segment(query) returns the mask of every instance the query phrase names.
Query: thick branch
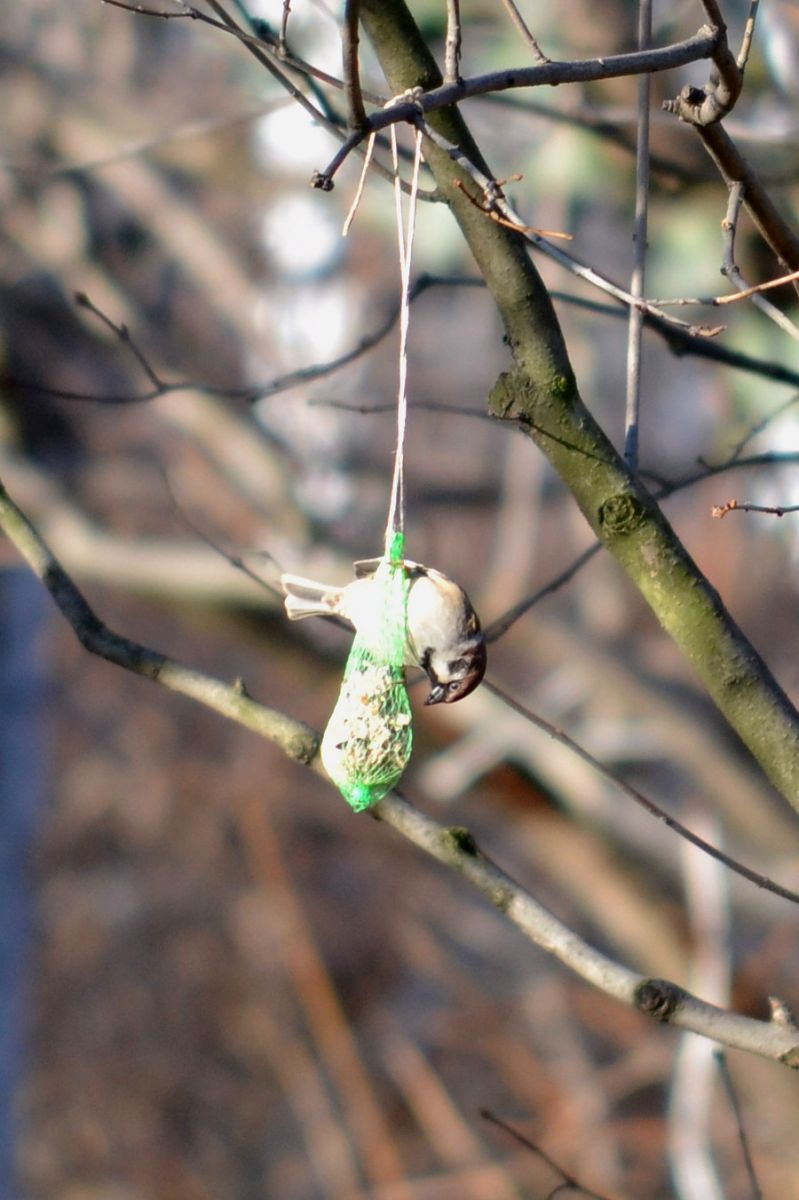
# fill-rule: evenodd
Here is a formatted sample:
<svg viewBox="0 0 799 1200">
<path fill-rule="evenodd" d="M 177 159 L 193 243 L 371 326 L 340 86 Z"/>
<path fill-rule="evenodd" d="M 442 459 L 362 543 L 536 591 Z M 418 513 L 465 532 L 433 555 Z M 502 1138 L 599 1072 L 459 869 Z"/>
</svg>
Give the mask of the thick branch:
<svg viewBox="0 0 799 1200">
<path fill-rule="evenodd" d="M 513 369 L 496 381 L 489 408 L 498 417 L 519 422 L 542 449 L 570 489 L 593 530 L 633 580 L 663 626 L 692 663 L 711 696 L 777 788 L 799 811 L 799 715 L 674 533 L 652 496 L 629 470 L 581 400 L 551 301 L 517 234 L 488 219 L 471 205 L 455 182 L 468 185 L 468 176 L 434 141 L 426 139 L 425 157 L 459 224 L 502 316 L 514 361 Z M 402 0 L 362 0 L 362 15 L 392 89 L 396 93 L 415 86 L 436 87 L 440 76 L 426 45 Z M 444 138 L 454 143 L 483 170 L 485 164 L 458 112 L 453 109 L 426 118 Z"/>
<path fill-rule="evenodd" d="M 602 991 L 647 1015 L 799 1069 L 799 1028 L 779 1019 L 760 1021 L 732 1013 L 703 1002 L 669 981 L 648 979 L 606 957 L 578 936 L 480 852 L 468 830 L 443 827 L 414 808 L 403 796 L 393 792 L 378 805 L 373 813 L 417 846 L 470 881 L 531 940 Z M 318 752 L 319 736 L 306 725 L 251 699 L 242 685 L 230 687 L 111 631 L 100 619 L 0 483 L 0 526 L 43 583 L 87 651 L 190 697 L 254 731 L 279 746 L 288 757 L 323 774 Z"/>
</svg>

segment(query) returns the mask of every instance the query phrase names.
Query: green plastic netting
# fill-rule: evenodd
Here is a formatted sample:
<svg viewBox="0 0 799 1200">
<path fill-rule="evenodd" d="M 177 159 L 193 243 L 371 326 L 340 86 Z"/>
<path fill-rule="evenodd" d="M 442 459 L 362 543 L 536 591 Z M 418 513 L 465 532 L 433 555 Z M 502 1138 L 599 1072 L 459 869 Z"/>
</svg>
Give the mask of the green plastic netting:
<svg viewBox="0 0 799 1200">
<path fill-rule="evenodd" d="M 321 759 L 328 773 L 354 811 L 363 811 L 381 800 L 399 780 L 410 758 L 412 746 L 412 716 L 405 680 L 405 651 L 407 636 L 407 605 L 409 582 L 403 560 L 404 535 L 397 530 L 391 539 L 390 551 L 381 561 L 373 578 L 375 620 L 357 630 L 346 665 L 339 697 L 325 731 L 321 747 Z"/>
</svg>

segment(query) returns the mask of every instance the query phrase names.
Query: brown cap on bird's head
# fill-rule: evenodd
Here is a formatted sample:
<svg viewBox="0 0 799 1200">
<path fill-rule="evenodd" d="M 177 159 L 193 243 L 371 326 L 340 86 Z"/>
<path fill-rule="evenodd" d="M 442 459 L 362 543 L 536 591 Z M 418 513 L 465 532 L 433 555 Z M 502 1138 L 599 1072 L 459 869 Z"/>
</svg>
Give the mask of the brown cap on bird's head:
<svg viewBox="0 0 799 1200">
<path fill-rule="evenodd" d="M 455 677 L 447 683 L 435 682 L 425 702 L 426 706 L 441 703 L 454 703 L 470 694 L 481 682 L 485 674 L 487 663 L 486 643 L 482 639 L 473 646 L 468 655 L 449 665 Z M 463 673 L 459 675 L 459 668 Z"/>
</svg>

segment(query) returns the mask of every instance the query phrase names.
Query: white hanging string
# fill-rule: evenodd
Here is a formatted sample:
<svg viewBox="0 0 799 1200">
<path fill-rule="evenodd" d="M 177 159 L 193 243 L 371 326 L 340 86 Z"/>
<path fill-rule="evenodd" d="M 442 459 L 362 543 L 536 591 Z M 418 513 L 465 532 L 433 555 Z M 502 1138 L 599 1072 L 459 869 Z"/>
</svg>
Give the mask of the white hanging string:
<svg viewBox="0 0 799 1200">
<path fill-rule="evenodd" d="M 407 346 L 409 325 L 411 264 L 415 230 L 416 209 L 421 159 L 421 132 L 417 129 L 415 133 L 415 151 L 406 228 L 403 221 L 402 194 L 395 126 L 391 125 L 392 154 L 395 177 L 395 201 L 401 283 L 400 317 L 399 372 L 397 410 L 397 441 L 389 510 L 385 536 L 385 555 L 390 557 L 395 532 L 404 532 L 404 449 L 407 419 Z"/>
<path fill-rule="evenodd" d="M 373 155 L 376 136 L 375 133 L 371 133 L 368 141 L 358 185 L 349 211 L 345 219 L 342 229 L 342 236 L 347 237 L 356 214 L 364 191 L 367 175 Z"/>
</svg>

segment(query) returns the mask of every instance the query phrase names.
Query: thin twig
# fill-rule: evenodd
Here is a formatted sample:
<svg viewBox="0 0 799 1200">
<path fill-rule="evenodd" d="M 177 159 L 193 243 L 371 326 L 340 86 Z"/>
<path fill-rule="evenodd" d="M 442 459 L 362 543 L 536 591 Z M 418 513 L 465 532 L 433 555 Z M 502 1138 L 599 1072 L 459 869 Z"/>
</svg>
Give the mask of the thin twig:
<svg viewBox="0 0 799 1200">
<path fill-rule="evenodd" d="M 283 0 L 278 45 L 278 51 L 281 55 L 285 55 L 287 51 L 288 22 L 291 10 L 291 0 Z"/>
<path fill-rule="evenodd" d="M 742 40 L 741 48 L 737 60 L 737 65 L 741 73 L 743 74 L 747 65 L 751 51 L 755 29 L 755 25 L 759 4 L 759 0 L 750 0 L 749 10 Z"/>
<path fill-rule="evenodd" d="M 741 291 L 717 296 L 665 298 L 652 298 L 651 302 L 659 307 L 678 306 L 697 306 L 720 307 L 754 298 L 764 292 L 799 280 L 799 269 L 759 284 L 743 287 Z M 722 272 L 737 283 L 744 282 L 737 268 L 725 266 Z"/>
<path fill-rule="evenodd" d="M 503 5 L 508 13 L 514 25 L 531 52 L 535 62 L 543 64 L 550 61 L 543 53 L 521 14 L 514 0 L 502 0 Z"/>
<path fill-rule="evenodd" d="M 595 541 L 572 561 L 570 565 L 534 593 L 520 601 L 485 627 L 486 642 L 492 643 L 500 638 L 524 615 L 549 595 L 553 594 L 572 580 L 603 547 L 601 542 Z M 768 453 L 744 458 L 732 458 L 721 464 L 713 465 L 703 464 L 702 469 L 679 481 L 660 481 L 659 489 L 655 493 L 655 500 L 661 501 L 717 475 L 733 470 L 762 466 L 769 467 L 799 462 L 799 452 L 787 454 Z"/>
<path fill-rule="evenodd" d="M 630 282 L 630 295 L 640 302 L 645 294 L 649 185 L 649 116 L 651 89 L 651 75 L 642 75 L 638 82 L 638 112 L 636 154 L 635 209 L 633 232 L 634 259 Z M 629 309 L 627 357 L 624 456 L 629 469 L 635 473 L 638 463 L 643 319 L 643 311 L 639 304 L 632 304 Z M 650 45 L 652 26 L 652 0 L 639 0 L 638 50 L 646 50 Z"/>
<path fill-rule="evenodd" d="M 776 278 L 766 281 L 760 284 L 749 286 L 738 292 L 728 295 L 718 297 L 712 302 L 719 306 L 735 303 L 754 297 L 773 288 L 784 286 L 789 283 L 799 280 L 799 269 Z"/>
<path fill-rule="evenodd" d="M 181 4 L 181 11 L 151 8 L 145 5 L 128 0 L 101 0 L 102 4 L 132 12 L 139 15 L 150 16 L 167 19 L 175 18 L 192 19 L 202 19 L 202 14 L 177 0 L 174 2 Z"/>
<path fill-rule="evenodd" d="M 753 222 L 778 259 L 790 270 L 799 270 L 799 237 L 779 211 L 769 191 L 721 124 L 715 124 L 708 126 L 697 126 L 697 133 L 728 187 L 735 183 L 742 183 L 745 188 L 744 204 Z"/>
<path fill-rule="evenodd" d="M 740 212 L 746 196 L 746 186 L 742 181 L 730 184 L 727 209 L 722 224 L 722 274 L 729 279 L 739 290 L 726 301 L 731 302 L 751 296 L 755 306 L 792 338 L 799 339 L 799 328 L 780 310 L 759 294 L 784 282 L 790 282 L 799 278 L 799 269 L 777 280 L 751 288 L 747 284 L 735 261 L 735 245 Z"/>
<path fill-rule="evenodd" d="M 733 447 L 726 462 L 733 463 L 738 458 L 748 443 L 755 437 L 761 433 L 773 422 L 799 402 L 799 393 L 795 393 L 777 406 L 768 414 L 752 425 Z"/>
<path fill-rule="evenodd" d="M 148 362 L 148 374 L 158 382 L 151 390 L 139 393 L 90 393 L 50 387 L 11 377 L 5 379 L 6 386 L 59 399 L 91 403 L 123 405 L 145 403 L 164 395 L 185 390 L 193 390 L 205 395 L 253 403 L 328 376 L 357 360 L 381 342 L 395 326 L 399 313 L 396 307 L 382 324 L 337 358 L 286 373 L 270 380 L 243 386 L 217 386 L 190 379 L 164 380 Z M 651 313 L 645 313 L 645 324 L 659 334 L 675 355 L 695 355 L 776 382 L 799 388 L 799 372 L 779 364 L 755 358 L 705 339 L 698 340 L 682 327 L 667 323 Z M 419 276 L 411 290 L 411 300 L 415 300 L 432 286 L 485 288 L 485 279 L 469 276 L 434 276 L 426 273 Z M 555 290 L 551 294 L 554 300 L 617 319 L 624 318 L 624 310 L 587 298 Z M 749 440 L 797 401 L 792 396 L 747 432 L 729 459 L 736 458 Z M 134 342 L 129 331 L 123 337 L 121 328 L 88 299 L 84 306 L 95 313 L 128 347 Z M 471 410 L 461 410 L 453 407 L 451 412 L 471 416 Z M 361 409 L 366 412 L 380 411 L 379 405 Z"/>
<path fill-rule="evenodd" d="M 507 202 L 502 187 L 509 182 L 520 182 L 523 176 L 516 174 L 504 180 L 490 181 L 492 186 L 484 191 L 482 197 L 474 197 L 460 179 L 454 179 L 453 186 L 460 190 L 469 202 L 490 219 L 505 228 L 521 234 L 531 234 L 541 237 L 553 238 L 569 241 L 573 240 L 573 235 L 562 231 L 545 230 L 537 227 L 521 224 L 515 220 L 502 215 L 500 202 Z"/>
<path fill-rule="evenodd" d="M 710 464 L 701 458 L 698 460 L 700 469 L 678 481 L 660 481 L 661 487 L 655 494 L 656 499 L 668 497 L 706 480 L 734 470 L 799 464 L 799 452 L 765 452 L 745 457 L 731 457 L 718 464 Z"/>
<path fill-rule="evenodd" d="M 330 375 L 355 361 L 383 340 L 393 329 L 399 318 L 399 306 L 395 307 L 381 325 L 358 341 L 351 349 L 334 359 L 291 371 L 267 381 L 240 387 L 213 386 L 189 379 L 165 380 L 153 367 L 126 326 L 116 323 L 84 293 L 78 293 L 75 301 L 100 320 L 132 354 L 153 385 L 150 390 L 132 395 L 117 393 L 87 393 L 28 384 L 23 380 L 11 379 L 6 382 L 15 388 L 26 389 L 61 399 L 108 404 L 123 404 L 144 403 L 176 391 L 193 390 L 209 395 L 254 402 Z M 484 286 L 484 281 L 470 278 L 434 276 L 423 274 L 411 286 L 409 299 L 411 303 L 433 286 Z"/>
<path fill-rule="evenodd" d="M 728 1065 L 726 1053 L 721 1049 L 715 1049 L 714 1055 L 722 1082 L 734 1115 L 739 1142 L 742 1152 L 746 1171 L 749 1181 L 753 1200 L 762 1200 L 763 1194 L 759 1184 L 750 1150 L 749 1143 L 737 1094 Z"/>
<path fill-rule="evenodd" d="M 482 210 L 488 218 L 495 219 L 497 214 L 502 218 L 501 223 L 516 232 L 534 247 L 586 282 L 610 295 L 621 303 L 630 306 L 639 306 L 649 316 L 657 317 L 663 322 L 681 329 L 695 337 L 711 338 L 717 336 L 725 327 L 692 324 L 674 317 L 647 300 L 637 299 L 624 289 L 613 283 L 560 247 L 552 244 L 542 235 L 526 224 L 508 201 L 497 180 L 490 178 L 460 149 L 424 122 L 424 129 L 427 136 L 449 155 L 452 160 L 476 182 L 482 193 L 483 202 L 475 202 L 474 197 L 469 196 L 470 201 Z M 461 190 L 468 194 L 461 184 Z"/>
<path fill-rule="evenodd" d="M 447 26 L 445 46 L 445 59 L 444 84 L 457 83 L 461 80 L 460 65 L 462 46 L 462 33 L 460 17 L 460 0 L 446 0 L 447 6 Z"/>
<path fill-rule="evenodd" d="M 173 508 L 182 522 L 195 536 L 236 570 L 248 578 L 261 590 L 265 592 L 272 598 L 282 603 L 284 595 L 282 588 L 272 584 L 247 565 L 239 553 L 233 553 L 224 547 L 192 518 L 178 499 L 168 475 L 164 469 L 163 474 L 164 483 Z M 273 564 L 278 573 L 282 573 L 282 567 L 269 551 L 260 550 L 259 554 Z"/>
<path fill-rule="evenodd" d="M 312 85 L 315 79 L 343 91 L 346 84 L 281 48 L 277 42 L 272 48 L 260 38 L 249 34 L 232 20 L 217 19 L 194 8 L 178 12 L 152 9 L 123 0 L 103 0 L 103 2 L 139 15 L 169 19 L 192 18 L 237 38 L 258 60 L 287 92 L 289 96 L 300 104 L 312 119 L 336 139 L 348 146 L 347 155 L 353 150 L 361 156 L 363 151 L 357 138 L 354 145 L 350 145 L 341 119 L 331 113 L 324 97 L 319 91 L 315 92 L 322 106 L 327 106 L 328 111 L 316 107 L 289 79 L 281 67 L 285 66 L 306 76 Z M 394 174 L 374 157 L 370 166 L 380 176 L 393 184 Z M 427 202 L 439 202 L 438 192 L 419 189 L 418 198 Z M 364 91 L 362 96 L 371 103 L 382 104 L 384 98 Z M 225 12 L 221 5 L 215 4 L 217 12 Z M 408 191 L 408 185 L 403 182 L 403 191 Z"/>
<path fill-rule="evenodd" d="M 479 1115 L 485 1120 L 500 1128 L 518 1143 L 541 1159 L 551 1170 L 560 1176 L 562 1185 L 581 1192 L 593 1200 L 609 1200 L 609 1198 L 588 1188 L 558 1164 L 549 1154 L 514 1127 L 497 1116 L 490 1110 L 484 1108 L 479 1110 Z"/>
<path fill-rule="evenodd" d="M 153 385 L 154 391 L 159 394 L 165 385 L 159 377 L 143 352 L 132 337 L 128 328 L 124 323 L 117 324 L 92 302 L 87 293 L 79 291 L 75 293 L 74 299 L 77 306 L 86 309 L 94 316 L 127 347 L 144 373 Z"/>
<path fill-rule="evenodd" d="M 454 405 L 438 401 L 419 399 L 414 399 L 409 404 L 409 408 L 457 416 L 495 424 L 495 418 L 484 410 L 460 405 Z M 309 407 L 326 408 L 365 415 L 396 414 L 396 403 L 364 404 L 327 398 L 312 398 L 307 401 Z"/>
<path fill-rule="evenodd" d="M 348 130 L 359 131 L 366 126 L 367 120 L 361 88 L 359 64 L 359 22 L 360 0 L 345 0 L 344 9 L 344 19 L 342 33 L 342 66 L 348 115 Z"/>
<path fill-rule="evenodd" d="M 713 506 L 711 512 L 712 518 L 722 519 L 732 512 L 752 512 L 776 516 L 780 518 L 787 514 L 799 512 L 799 505 L 785 506 L 765 506 L 747 502 L 742 502 L 735 499 L 731 499 L 723 504 Z"/>
<path fill-rule="evenodd" d="M 485 640 L 490 643 L 499 639 L 524 615 L 533 607 L 571 581 L 578 573 L 602 548 L 602 542 L 596 541 L 574 559 L 570 565 L 541 588 L 509 609 L 485 628 Z"/>
<path fill-rule="evenodd" d="M 799 904 L 799 894 L 781 885 L 741 863 L 694 833 L 592 755 L 586 749 L 563 732 L 533 712 L 491 681 L 484 680 L 482 685 L 516 713 L 564 746 L 608 780 L 641 807 L 681 837 L 733 871 L 755 885 L 795 904 Z"/>
</svg>

